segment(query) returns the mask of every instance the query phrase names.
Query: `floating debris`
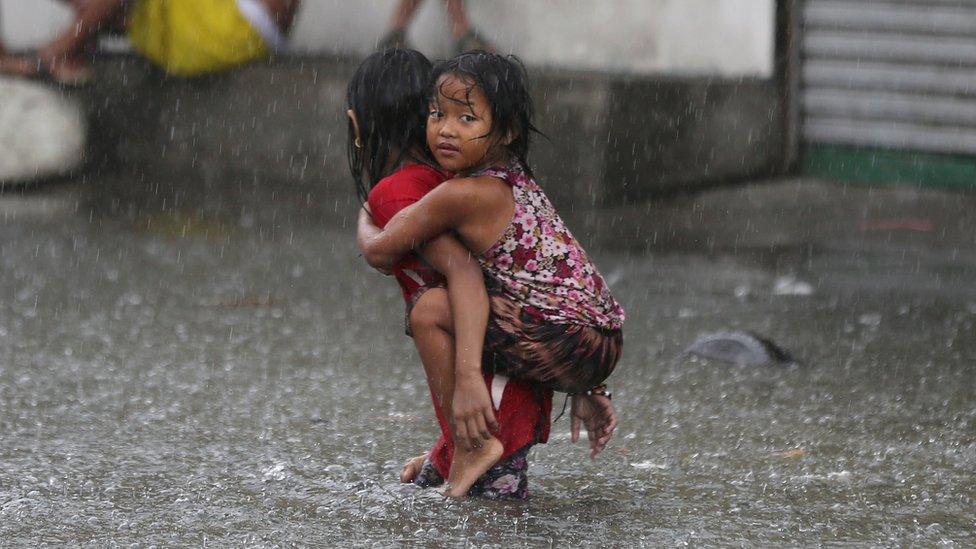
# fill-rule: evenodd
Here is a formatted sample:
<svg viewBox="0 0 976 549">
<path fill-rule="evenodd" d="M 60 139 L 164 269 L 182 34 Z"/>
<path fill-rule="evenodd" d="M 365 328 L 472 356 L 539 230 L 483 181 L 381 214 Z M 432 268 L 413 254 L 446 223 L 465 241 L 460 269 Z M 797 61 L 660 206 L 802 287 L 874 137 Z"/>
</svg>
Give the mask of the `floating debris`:
<svg viewBox="0 0 976 549">
<path fill-rule="evenodd" d="M 881 325 L 882 321 L 882 315 L 877 313 L 868 313 L 858 316 L 858 323 L 863 326 L 870 328 L 877 328 Z"/>
<path fill-rule="evenodd" d="M 775 279 L 773 290 L 773 295 L 784 296 L 808 296 L 814 294 L 814 288 L 810 283 L 800 280 L 793 276 L 783 276 Z"/>
<path fill-rule="evenodd" d="M 792 365 L 798 363 L 788 352 L 769 340 L 752 332 L 740 331 L 731 331 L 707 334 L 700 337 L 687 347 L 679 357 L 680 362 L 693 355 L 708 359 L 721 361 L 739 365 Z"/>
<path fill-rule="evenodd" d="M 656 463 L 649 461 L 643 461 L 645 462 L 630 463 L 631 467 L 638 469 L 647 470 L 651 469 L 658 470 L 665 470 L 669 467 L 665 464 Z"/>
</svg>

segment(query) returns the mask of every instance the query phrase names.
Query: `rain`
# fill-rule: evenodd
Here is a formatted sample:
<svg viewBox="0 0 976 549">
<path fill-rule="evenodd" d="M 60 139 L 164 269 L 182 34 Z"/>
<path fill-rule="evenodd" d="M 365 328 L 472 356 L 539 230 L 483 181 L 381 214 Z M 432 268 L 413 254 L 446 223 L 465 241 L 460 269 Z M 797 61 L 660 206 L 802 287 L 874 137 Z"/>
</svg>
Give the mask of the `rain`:
<svg viewBox="0 0 976 549">
<path fill-rule="evenodd" d="M 403 461 L 427 450 L 440 433 L 417 350 L 404 332 L 403 302 L 396 282 L 367 266 L 355 241 L 360 203 L 349 171 L 346 87 L 358 64 L 384 40 L 397 0 L 302 0 L 291 13 L 289 0 L 207 1 L 200 6 L 269 6 L 284 32 L 280 48 L 197 75 L 142 50 L 130 16 L 119 29 L 105 24 L 80 56 L 44 58 L 44 48 L 78 16 L 71 2 L 0 0 L 0 435 L 0 546 L 611 546 L 971 546 L 976 544 L 976 70 L 976 4 L 969 0 L 928 0 L 919 3 L 858 0 L 486 0 L 465 2 L 474 34 L 458 33 L 442 0 L 426 0 L 400 38 L 432 59 L 452 57 L 468 38 L 525 61 L 541 132 L 528 155 L 537 179 L 625 309 L 623 356 L 608 381 L 620 422 L 606 450 L 591 461 L 584 441 L 573 445 L 557 393 L 550 440 L 530 453 L 528 500 L 453 499 L 398 481 Z M 128 15 L 159 0 L 142 0 L 123 7 Z"/>
</svg>

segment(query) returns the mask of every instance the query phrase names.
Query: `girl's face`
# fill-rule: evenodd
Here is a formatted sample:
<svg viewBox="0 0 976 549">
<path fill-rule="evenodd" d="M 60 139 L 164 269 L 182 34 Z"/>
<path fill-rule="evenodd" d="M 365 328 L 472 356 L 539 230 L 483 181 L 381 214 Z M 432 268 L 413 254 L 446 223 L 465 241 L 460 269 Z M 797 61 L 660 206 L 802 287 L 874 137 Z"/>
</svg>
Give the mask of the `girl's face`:
<svg viewBox="0 0 976 549">
<path fill-rule="evenodd" d="M 426 128 L 428 146 L 441 167 L 451 172 L 462 172 L 488 164 L 501 157 L 503 143 L 492 135 L 492 116 L 487 97 L 481 89 L 454 75 L 446 74 L 439 79 L 435 88 L 437 92 L 431 104 Z"/>
</svg>

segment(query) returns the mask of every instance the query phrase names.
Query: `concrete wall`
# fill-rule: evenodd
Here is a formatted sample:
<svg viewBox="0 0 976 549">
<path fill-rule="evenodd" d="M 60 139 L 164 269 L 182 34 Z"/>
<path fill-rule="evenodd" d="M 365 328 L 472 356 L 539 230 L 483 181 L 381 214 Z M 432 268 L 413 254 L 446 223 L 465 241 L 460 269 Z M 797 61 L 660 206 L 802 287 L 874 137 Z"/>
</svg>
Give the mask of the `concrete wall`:
<svg viewBox="0 0 976 549">
<path fill-rule="evenodd" d="M 705 80 L 700 78 L 645 78 L 613 81 L 610 85 L 606 133 L 608 141 L 605 148 L 603 179 L 607 193 L 600 197 L 605 204 L 642 200 L 654 195 L 686 191 L 721 181 L 768 175 L 775 172 L 782 159 L 783 127 L 779 87 L 772 80 L 755 78 Z"/>
<path fill-rule="evenodd" d="M 94 167 L 129 169 L 139 173 L 135 180 L 164 185 L 173 178 L 199 181 L 201 194 L 213 183 L 230 179 L 257 187 L 276 183 L 313 189 L 342 202 L 353 198 L 345 161 L 346 144 L 345 85 L 355 66 L 354 60 L 284 58 L 273 64 L 258 63 L 232 73 L 189 81 L 162 78 L 142 60 L 127 56 L 108 56 L 98 63 L 100 77 L 94 87 L 78 92 L 90 106 L 94 146 L 90 160 Z M 537 124 L 550 138 L 536 140 L 529 158 L 552 200 L 564 211 L 639 201 L 658 195 L 685 192 L 732 179 L 771 173 L 780 160 L 781 124 L 776 85 L 767 79 L 621 78 L 615 75 L 539 69 L 534 71 L 534 94 L 538 108 Z"/>
<path fill-rule="evenodd" d="M 701 74 L 731 76 L 769 76 L 772 72 L 775 0 L 469 0 L 471 20 L 502 49 L 522 56 L 529 64 L 639 74 Z M 294 51 L 321 54 L 362 54 L 371 50 L 382 33 L 396 0 L 304 0 L 292 41 Z M 0 0 L 0 22 L 5 40 L 14 47 L 25 47 L 39 42 L 65 24 L 67 11 L 52 0 Z M 408 36 L 428 56 L 447 56 L 452 50 L 440 1 L 427 0 Z"/>
<path fill-rule="evenodd" d="M 498 44 L 507 44 L 531 64 L 540 125 L 552 141 L 538 140 L 531 158 L 551 197 L 564 209 L 639 200 L 655 195 L 693 190 L 722 181 L 773 172 L 781 161 L 782 120 L 778 85 L 771 79 L 774 0 L 470 0 L 471 16 Z M 88 94 L 95 143 L 92 165 L 136 167 L 149 177 L 176 173 L 202 180 L 201 190 L 231 173 L 243 181 L 326 187 L 344 200 L 352 197 L 344 164 L 345 129 L 343 89 L 359 55 L 372 50 L 395 0 L 305 0 L 292 46 L 295 51 L 314 53 L 315 57 L 283 57 L 273 64 L 260 63 L 230 74 L 189 82 L 161 79 L 141 61 L 127 56 L 106 56 L 99 62 L 100 80 Z M 68 15 L 46 0 L 2 0 L 5 33 L 14 45 L 25 45 L 53 33 Z M 439 1 L 428 0 L 410 36 L 429 55 L 447 54 L 450 47 Z"/>
</svg>

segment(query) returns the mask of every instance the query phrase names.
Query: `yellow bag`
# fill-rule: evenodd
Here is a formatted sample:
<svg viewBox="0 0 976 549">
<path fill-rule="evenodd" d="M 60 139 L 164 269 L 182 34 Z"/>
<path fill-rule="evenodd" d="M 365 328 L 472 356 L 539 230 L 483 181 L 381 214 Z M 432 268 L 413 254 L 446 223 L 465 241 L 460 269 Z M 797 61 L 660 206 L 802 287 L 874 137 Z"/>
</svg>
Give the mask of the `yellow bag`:
<svg viewBox="0 0 976 549">
<path fill-rule="evenodd" d="M 267 56 L 269 48 L 262 36 L 240 12 L 235 0 L 139 0 L 131 13 L 129 28 L 130 41 L 136 50 L 170 74 L 178 76 L 192 76 L 230 69 Z"/>
</svg>

